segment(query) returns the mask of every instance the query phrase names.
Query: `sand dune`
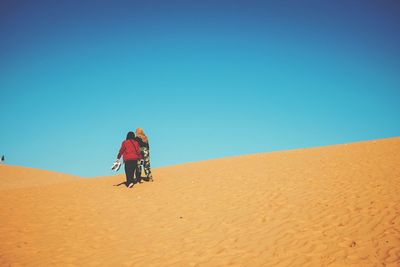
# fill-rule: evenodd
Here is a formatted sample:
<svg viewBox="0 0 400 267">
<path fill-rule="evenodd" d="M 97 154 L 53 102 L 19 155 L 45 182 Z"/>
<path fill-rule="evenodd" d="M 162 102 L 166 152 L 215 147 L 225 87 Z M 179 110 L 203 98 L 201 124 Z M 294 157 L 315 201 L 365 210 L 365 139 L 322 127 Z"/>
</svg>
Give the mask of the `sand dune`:
<svg viewBox="0 0 400 267">
<path fill-rule="evenodd" d="M 18 167 L 0 166 L 0 266 L 288 266 L 400 266 L 400 137 L 381 140 L 326 147 L 261 154 L 220 159 L 154 169 L 155 182 L 140 184 L 131 189 L 116 185 L 124 181 L 124 175 L 84 179 Z"/>
<path fill-rule="evenodd" d="M 0 165 L 0 190 L 5 189 L 25 188 L 30 187 L 40 187 L 45 185 L 56 184 L 73 181 L 79 179 L 79 177 L 71 175 L 54 172 L 31 168 L 15 166 Z"/>
</svg>

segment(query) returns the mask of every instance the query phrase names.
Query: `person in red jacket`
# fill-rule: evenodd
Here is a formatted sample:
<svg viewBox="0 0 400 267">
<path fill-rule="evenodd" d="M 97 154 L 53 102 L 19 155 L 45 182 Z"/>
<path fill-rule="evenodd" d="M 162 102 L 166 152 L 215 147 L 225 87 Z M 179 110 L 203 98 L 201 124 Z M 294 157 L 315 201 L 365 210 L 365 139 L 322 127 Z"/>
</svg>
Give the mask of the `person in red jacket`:
<svg viewBox="0 0 400 267">
<path fill-rule="evenodd" d="M 121 147 L 117 156 L 117 160 L 118 162 L 122 155 L 124 163 L 126 178 L 126 184 L 129 188 L 133 187 L 134 183 L 135 169 L 136 171 L 137 165 L 137 161 L 142 158 L 140 147 L 136 140 L 135 139 L 135 134 L 132 132 L 128 132 L 127 136 L 125 141 L 122 142 Z"/>
</svg>

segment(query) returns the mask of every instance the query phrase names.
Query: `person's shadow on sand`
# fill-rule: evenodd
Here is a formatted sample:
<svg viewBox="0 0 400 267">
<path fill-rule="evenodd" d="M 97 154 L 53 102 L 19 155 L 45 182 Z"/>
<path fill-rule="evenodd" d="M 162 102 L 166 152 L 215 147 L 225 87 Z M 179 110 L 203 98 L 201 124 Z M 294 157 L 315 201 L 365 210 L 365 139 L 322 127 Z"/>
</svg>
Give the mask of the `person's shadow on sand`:
<svg viewBox="0 0 400 267">
<path fill-rule="evenodd" d="M 122 182 L 120 183 L 112 185 L 115 186 L 119 186 L 123 185 L 127 186 L 127 183 L 126 182 Z M 142 179 L 139 181 L 134 181 L 134 184 L 138 184 L 143 182 L 141 180 L 142 180 L 148 181 L 147 180 L 142 178 Z"/>
<path fill-rule="evenodd" d="M 144 182 L 142 181 L 146 181 L 147 182 L 151 181 L 150 179 L 145 177 L 141 177 L 139 181 L 135 181 L 134 184 L 139 184 Z M 120 183 L 112 185 L 115 186 L 119 186 L 123 185 L 127 186 L 126 182 L 122 182 Z"/>
<path fill-rule="evenodd" d="M 126 182 L 122 182 L 118 184 L 114 184 L 113 186 L 117 186 L 126 185 Z"/>
</svg>

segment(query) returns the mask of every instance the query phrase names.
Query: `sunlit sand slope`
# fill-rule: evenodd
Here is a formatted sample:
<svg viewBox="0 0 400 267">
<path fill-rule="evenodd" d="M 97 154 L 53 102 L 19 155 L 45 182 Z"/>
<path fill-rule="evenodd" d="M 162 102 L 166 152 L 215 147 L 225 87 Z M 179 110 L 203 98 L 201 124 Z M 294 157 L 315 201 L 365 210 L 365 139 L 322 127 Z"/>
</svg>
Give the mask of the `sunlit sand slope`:
<svg viewBox="0 0 400 267">
<path fill-rule="evenodd" d="M 0 190 L 5 189 L 11 189 L 33 187 L 40 187 L 45 185 L 56 184 L 73 181 L 79 179 L 79 177 L 55 172 L 48 171 L 44 171 L 39 169 L 30 168 L 15 166 L 0 165 Z"/>
<path fill-rule="evenodd" d="M 381 140 L 326 147 L 226 158 L 154 169 L 155 182 L 136 185 L 130 190 L 123 185 L 115 186 L 124 181 L 124 175 L 91 179 L 58 179 L 54 173 L 52 183 L 42 182 L 39 172 L 34 174 L 29 181 L 38 180 L 37 185 L 25 187 L 11 179 L 20 177 L 16 167 L 0 166 L 0 266 L 148 266 L 400 266 L 400 137 Z M 43 178 L 49 174 L 43 171 Z"/>
</svg>

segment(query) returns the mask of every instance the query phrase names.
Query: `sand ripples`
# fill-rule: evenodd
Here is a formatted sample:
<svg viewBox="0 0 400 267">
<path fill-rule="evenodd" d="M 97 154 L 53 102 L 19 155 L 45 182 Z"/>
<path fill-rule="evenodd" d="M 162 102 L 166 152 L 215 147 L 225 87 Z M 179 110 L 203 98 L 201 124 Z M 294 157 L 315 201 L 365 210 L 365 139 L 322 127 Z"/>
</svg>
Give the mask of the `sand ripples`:
<svg viewBox="0 0 400 267">
<path fill-rule="evenodd" d="M 0 266 L 130 266 L 377 266 L 400 266 L 400 150 L 400 137 L 384 140 L 329 147 L 254 155 L 173 166 L 154 170 L 155 182 L 137 185 L 133 189 L 111 186 L 124 180 L 123 176 L 108 177 L 88 180 L 62 176 L 58 181 L 52 173 L 36 171 L 32 174 L 28 170 L 24 174 L 38 182 L 25 185 L 22 179 L 17 183 L 11 179 L 16 167 L 1 166 L 0 173 L 3 180 L 1 187 Z"/>
</svg>

